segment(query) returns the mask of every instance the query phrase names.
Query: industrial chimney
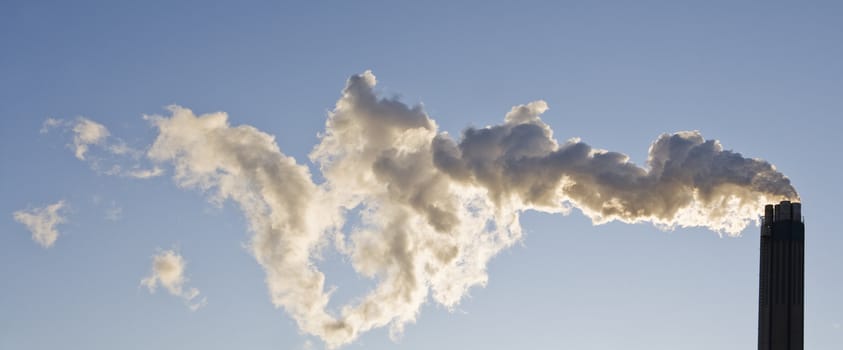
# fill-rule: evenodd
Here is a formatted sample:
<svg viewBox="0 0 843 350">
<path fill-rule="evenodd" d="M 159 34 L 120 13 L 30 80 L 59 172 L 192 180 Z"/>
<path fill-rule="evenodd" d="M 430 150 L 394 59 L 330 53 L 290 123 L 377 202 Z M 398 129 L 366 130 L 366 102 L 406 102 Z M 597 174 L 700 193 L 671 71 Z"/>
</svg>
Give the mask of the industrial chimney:
<svg viewBox="0 0 843 350">
<path fill-rule="evenodd" d="M 759 316 L 758 350 L 803 350 L 804 306 L 804 223 L 802 219 L 800 203 L 792 203 L 787 200 L 775 205 L 766 205 L 764 218 L 761 226 L 760 257 Z"/>
</svg>

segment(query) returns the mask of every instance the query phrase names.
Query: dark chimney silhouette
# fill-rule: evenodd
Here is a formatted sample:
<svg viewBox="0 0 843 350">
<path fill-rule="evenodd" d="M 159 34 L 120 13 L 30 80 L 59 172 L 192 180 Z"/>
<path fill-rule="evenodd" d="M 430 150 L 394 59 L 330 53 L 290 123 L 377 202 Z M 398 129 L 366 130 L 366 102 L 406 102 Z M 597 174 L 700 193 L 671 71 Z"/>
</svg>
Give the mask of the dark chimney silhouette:
<svg viewBox="0 0 843 350">
<path fill-rule="evenodd" d="M 802 219 L 800 203 L 792 203 L 787 200 L 775 205 L 766 205 L 761 229 L 760 250 L 760 269 L 758 350 L 803 350 L 804 306 L 804 223 Z"/>
</svg>

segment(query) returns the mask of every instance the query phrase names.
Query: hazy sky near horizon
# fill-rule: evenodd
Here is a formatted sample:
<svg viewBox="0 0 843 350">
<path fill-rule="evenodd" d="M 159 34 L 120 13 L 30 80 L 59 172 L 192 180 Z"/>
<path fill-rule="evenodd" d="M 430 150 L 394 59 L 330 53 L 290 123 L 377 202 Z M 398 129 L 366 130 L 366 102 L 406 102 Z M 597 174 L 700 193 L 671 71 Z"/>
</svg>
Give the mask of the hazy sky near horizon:
<svg viewBox="0 0 843 350">
<path fill-rule="evenodd" d="M 662 134 L 694 129 L 745 157 L 766 159 L 789 178 L 800 194 L 806 219 L 806 349 L 837 349 L 843 342 L 843 263 L 840 258 L 843 239 L 834 224 L 841 191 L 839 131 L 843 129 L 843 5 L 835 1 L 577 2 L 301 2 L 56 2 L 6 1 L 0 11 L 0 215 L 0 349 L 185 349 L 322 349 L 320 338 L 302 333 L 291 315 L 275 307 L 266 286 L 267 276 L 250 248 L 249 220 L 232 200 L 215 205 L 202 190 L 181 186 L 172 164 L 151 161 L 146 155 L 161 130 L 150 115 L 170 116 L 167 106 L 180 105 L 198 114 L 226 112 L 231 126 L 248 125 L 273 137 L 281 151 L 309 170 L 317 183 L 325 179 L 309 157 L 350 76 L 370 70 L 377 76 L 376 94 L 421 106 L 440 129 L 458 138 L 464 128 L 501 124 L 512 107 L 543 99 L 550 108 L 540 116 L 560 142 L 577 137 L 597 148 L 625 153 L 637 166 L 646 166 L 649 145 Z M 744 349 L 756 346 L 759 229 L 751 224 L 737 237 L 722 236 L 703 227 L 661 230 L 649 223 L 595 225 L 576 208 L 568 216 L 527 211 L 520 219 L 525 237 L 490 260 L 486 287 L 474 286 L 452 311 L 429 299 L 395 341 L 384 327 L 363 334 L 346 349 L 619 349 Z M 364 296 L 374 282 L 355 273 L 348 258 L 328 248 L 316 263 L 326 275 L 326 287 L 337 286 L 329 305 L 333 309 Z"/>
</svg>

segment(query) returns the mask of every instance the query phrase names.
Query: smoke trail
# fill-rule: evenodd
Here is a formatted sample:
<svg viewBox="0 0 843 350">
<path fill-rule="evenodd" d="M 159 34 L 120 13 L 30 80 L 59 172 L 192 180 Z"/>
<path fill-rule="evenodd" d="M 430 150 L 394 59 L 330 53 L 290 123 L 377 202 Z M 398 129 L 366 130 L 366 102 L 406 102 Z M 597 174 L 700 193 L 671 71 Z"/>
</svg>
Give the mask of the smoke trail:
<svg viewBox="0 0 843 350">
<path fill-rule="evenodd" d="M 171 117 L 149 117 L 161 132 L 147 155 L 155 161 L 173 163 L 176 181 L 182 186 L 210 191 L 213 201 L 235 200 L 247 217 L 253 235 L 250 249 L 266 272 L 272 303 L 287 310 L 302 331 L 320 337 L 332 348 L 351 342 L 368 329 L 389 326 L 392 335 L 400 334 L 406 324 L 414 322 L 421 305 L 430 298 L 447 307 L 455 307 L 471 287 L 486 285 L 488 260 L 523 237 L 518 214 L 530 209 L 561 214 L 578 207 L 596 223 L 618 220 L 628 222 L 649 221 L 664 227 L 705 226 L 717 231 L 739 234 L 764 203 L 797 196 L 788 179 L 763 160 L 747 159 L 694 132 L 666 133 L 652 144 L 647 168 L 637 167 L 623 154 L 597 150 L 575 139 L 560 145 L 539 115 L 548 109 L 543 100 L 512 108 L 501 125 L 465 131 L 459 142 L 442 132 L 420 106 L 408 106 L 396 100 L 380 98 L 373 91 L 377 81 L 370 71 L 350 78 L 326 124 L 326 131 L 310 156 L 326 180 L 316 185 L 308 169 L 282 153 L 271 136 L 249 126 L 230 126 L 225 112 L 198 116 L 179 106 L 170 107 Z M 366 296 L 337 310 L 327 310 L 331 289 L 325 286 L 325 275 L 314 265 L 314 257 L 328 245 L 348 257 L 357 272 L 378 282 Z M 341 230 L 351 209 L 360 209 L 359 225 L 348 233 Z"/>
<path fill-rule="evenodd" d="M 506 115 L 504 124 L 480 129 L 467 129 L 458 144 L 445 134 L 439 135 L 434 139 L 434 161 L 438 169 L 456 181 L 484 187 L 495 202 L 515 202 L 519 208 L 531 207 L 555 212 L 562 209 L 560 203 L 569 203 L 580 209 L 597 224 L 615 220 L 630 222 L 650 221 L 661 226 L 702 226 L 736 235 L 742 231 L 763 204 L 785 199 L 798 199 L 797 193 L 787 178 L 766 161 L 748 158 L 723 148 L 717 140 L 706 140 L 696 130 L 661 135 L 650 147 L 647 168 L 636 167 L 625 154 L 595 149 L 575 138 L 561 145 L 552 137 L 552 129 L 538 117 L 548 109 L 543 100 L 515 107 Z"/>
</svg>

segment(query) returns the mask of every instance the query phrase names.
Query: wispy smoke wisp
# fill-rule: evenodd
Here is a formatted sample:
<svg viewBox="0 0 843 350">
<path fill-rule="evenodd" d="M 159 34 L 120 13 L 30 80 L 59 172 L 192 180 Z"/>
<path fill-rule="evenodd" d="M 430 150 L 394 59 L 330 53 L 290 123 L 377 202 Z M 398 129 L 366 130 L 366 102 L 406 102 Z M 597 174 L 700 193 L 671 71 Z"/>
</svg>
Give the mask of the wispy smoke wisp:
<svg viewBox="0 0 843 350">
<path fill-rule="evenodd" d="M 798 197 L 788 179 L 763 160 L 746 158 L 693 131 L 662 135 L 651 145 L 647 168 L 638 167 L 620 153 L 597 150 L 578 140 L 559 143 L 539 116 L 549 108 L 542 100 L 512 108 L 500 125 L 466 130 L 458 141 L 439 129 L 420 106 L 409 106 L 397 100 L 378 97 L 374 91 L 376 79 L 370 71 L 350 78 L 326 123 L 326 130 L 310 156 L 326 180 L 315 184 L 307 167 L 281 152 L 272 136 L 249 126 L 231 126 L 224 112 L 197 116 L 186 108 L 171 106 L 169 116 L 149 116 L 160 132 L 148 155 L 154 161 L 173 164 L 178 185 L 207 191 L 214 201 L 234 200 L 241 207 L 253 233 L 250 249 L 267 274 L 267 283 L 273 304 L 286 310 L 304 332 L 321 337 L 330 348 L 349 343 L 367 330 L 387 326 L 397 336 L 408 323 L 414 322 L 422 304 L 431 298 L 448 309 L 457 305 L 471 287 L 486 285 L 488 260 L 523 237 L 518 215 L 527 209 L 563 214 L 576 207 L 598 224 L 614 220 L 629 222 L 650 221 L 662 227 L 701 226 L 735 235 L 747 226 L 763 203 Z M 327 309 L 331 293 L 313 258 L 329 245 L 348 257 L 357 272 L 378 282 L 368 294 L 336 311 Z M 351 210 L 359 209 L 359 223 L 347 233 L 341 230 Z"/>
<path fill-rule="evenodd" d="M 111 136 L 110 132 L 104 125 L 81 116 L 71 120 L 49 118 L 44 121 L 40 130 L 42 134 L 48 133 L 53 129 L 72 132 L 73 136 L 73 143 L 67 146 L 73 148 L 76 158 L 89 164 L 92 170 L 105 175 L 127 177 L 139 179 L 148 179 L 163 175 L 163 169 L 158 167 L 148 168 L 143 168 L 138 161 L 142 158 L 145 152 L 128 146 L 123 140 Z M 127 166 L 126 162 L 131 160 L 134 164 Z"/>
</svg>

